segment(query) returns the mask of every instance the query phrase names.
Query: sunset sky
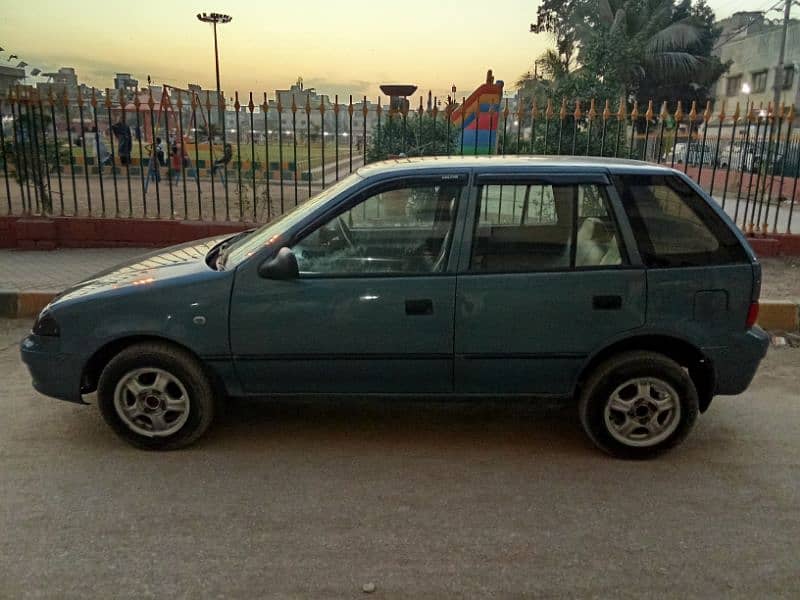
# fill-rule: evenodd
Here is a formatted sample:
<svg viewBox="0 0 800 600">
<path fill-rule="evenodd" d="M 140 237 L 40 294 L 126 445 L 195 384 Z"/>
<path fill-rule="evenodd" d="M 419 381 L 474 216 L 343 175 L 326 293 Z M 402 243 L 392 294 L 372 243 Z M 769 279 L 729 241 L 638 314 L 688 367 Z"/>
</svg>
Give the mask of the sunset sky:
<svg viewBox="0 0 800 600">
<path fill-rule="evenodd" d="M 214 1 L 210 3 L 178 0 L 142 0 L 127 2 L 80 0 L 76 2 L 27 0 L 4 10 L 0 26 L 0 64 L 8 64 L 5 59 L 12 53 L 45 72 L 63 66 L 76 67 L 80 81 L 99 87 L 111 87 L 115 72 L 129 72 L 144 84 L 148 73 L 154 82 L 185 87 L 188 81 L 212 88 L 214 83 L 212 27 L 196 20 L 197 12 L 224 12 L 233 16 L 233 22 L 219 28 L 222 86 L 230 97 L 232 90 L 274 93 L 302 76 L 307 87 L 316 87 L 321 93 L 377 96 L 379 83 L 412 83 L 443 97 L 455 82 L 459 95 L 467 94 L 482 81 L 488 68 L 511 89 L 516 78 L 530 67 L 534 58 L 552 43 L 548 36 L 530 34 L 529 23 L 535 20 L 536 0 L 507 0 L 495 3 L 473 0 L 407 0 L 397 3 L 360 0 L 326 1 Z M 711 0 L 719 18 L 739 8 L 735 0 Z"/>
</svg>

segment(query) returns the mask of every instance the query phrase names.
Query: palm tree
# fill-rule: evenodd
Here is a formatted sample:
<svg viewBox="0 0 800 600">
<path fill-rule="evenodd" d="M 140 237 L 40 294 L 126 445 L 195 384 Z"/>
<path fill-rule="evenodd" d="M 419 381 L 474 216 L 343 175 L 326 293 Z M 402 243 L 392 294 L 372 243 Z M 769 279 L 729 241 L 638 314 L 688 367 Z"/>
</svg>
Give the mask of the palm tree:
<svg viewBox="0 0 800 600">
<path fill-rule="evenodd" d="M 675 20 L 676 8 L 671 0 L 596 0 L 585 4 L 577 16 L 576 37 L 579 47 L 578 61 L 597 76 L 609 80 L 619 87 L 619 91 L 626 97 L 636 92 L 643 81 L 679 81 L 694 78 L 706 65 L 706 59 L 699 52 L 698 44 L 701 40 L 701 30 L 688 17 Z"/>
</svg>

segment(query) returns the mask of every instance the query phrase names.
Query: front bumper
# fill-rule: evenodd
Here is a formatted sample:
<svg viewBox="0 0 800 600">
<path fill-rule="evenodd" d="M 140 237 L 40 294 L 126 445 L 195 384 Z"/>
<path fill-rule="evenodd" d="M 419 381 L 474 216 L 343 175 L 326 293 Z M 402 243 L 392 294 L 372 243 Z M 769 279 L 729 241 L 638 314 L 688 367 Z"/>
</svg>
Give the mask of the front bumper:
<svg viewBox="0 0 800 600">
<path fill-rule="evenodd" d="M 32 379 L 33 387 L 42 394 L 58 399 L 83 404 L 80 391 L 80 382 L 82 371 L 82 365 L 74 356 L 60 352 L 60 339 L 45 337 L 30 334 L 21 341 L 20 346 L 21 359 L 28 369 Z"/>
<path fill-rule="evenodd" d="M 704 349 L 705 353 L 711 360 L 715 370 L 715 395 L 733 395 L 742 393 L 748 388 L 756 372 L 761 361 L 767 353 L 770 341 L 769 335 L 759 327 L 755 326 L 735 338 L 728 346 L 721 348 Z"/>
</svg>

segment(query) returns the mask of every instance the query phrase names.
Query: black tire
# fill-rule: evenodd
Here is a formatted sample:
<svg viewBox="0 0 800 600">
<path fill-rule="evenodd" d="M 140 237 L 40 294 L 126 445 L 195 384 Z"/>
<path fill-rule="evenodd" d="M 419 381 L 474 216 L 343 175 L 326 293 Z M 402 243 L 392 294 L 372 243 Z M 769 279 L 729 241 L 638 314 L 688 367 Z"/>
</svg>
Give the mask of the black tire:
<svg viewBox="0 0 800 600">
<path fill-rule="evenodd" d="M 659 353 L 643 351 L 631 351 L 617 355 L 599 365 L 590 375 L 582 389 L 578 404 L 580 420 L 586 433 L 597 447 L 615 457 L 629 459 L 647 459 L 658 455 L 675 446 L 685 439 L 697 419 L 699 408 L 698 394 L 694 384 L 688 373 L 674 361 Z M 606 418 L 606 408 L 611 402 L 612 395 L 620 388 L 619 395 L 629 389 L 623 385 L 636 379 L 653 380 L 659 385 L 663 383 L 672 388 L 677 396 L 677 406 L 670 411 L 665 411 L 664 417 L 670 421 L 661 435 L 668 434 L 666 438 L 659 440 L 655 434 L 651 445 L 635 445 L 651 443 L 646 438 L 648 434 L 645 426 L 635 428 L 630 434 L 644 435 L 645 439 L 623 442 L 619 437 L 624 437 L 621 432 L 612 432 Z M 635 426 L 634 406 L 639 403 L 647 405 L 647 401 L 634 398 L 630 414 L 609 410 L 609 420 L 613 421 L 621 419 Z"/>
<path fill-rule="evenodd" d="M 167 343 L 149 342 L 132 345 L 115 356 L 102 371 L 98 384 L 97 396 L 100 411 L 105 421 L 121 438 L 136 447 L 149 450 L 172 450 L 185 447 L 196 441 L 209 427 L 214 417 L 215 405 L 213 388 L 202 367 L 195 358 L 185 351 Z M 188 416 L 178 430 L 163 436 L 145 435 L 134 430 L 121 417 L 115 405 L 115 392 L 119 383 L 132 371 L 151 368 L 163 371 L 174 377 L 184 388 L 187 394 Z"/>
</svg>

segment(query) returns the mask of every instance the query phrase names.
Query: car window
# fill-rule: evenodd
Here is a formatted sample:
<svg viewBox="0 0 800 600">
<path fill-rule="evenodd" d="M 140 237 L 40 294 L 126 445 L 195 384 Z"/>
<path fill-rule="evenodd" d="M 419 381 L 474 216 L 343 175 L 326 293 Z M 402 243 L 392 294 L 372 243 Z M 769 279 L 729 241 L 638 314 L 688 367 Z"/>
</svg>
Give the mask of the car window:
<svg viewBox="0 0 800 600">
<path fill-rule="evenodd" d="M 747 261 L 747 255 L 734 234 L 699 194 L 677 176 L 661 176 L 624 175 L 614 178 L 618 188 L 645 265 L 649 267 L 700 266 Z"/>
<path fill-rule="evenodd" d="M 390 188 L 368 195 L 351 208 L 332 217 L 294 245 L 293 249 L 302 276 L 339 275 L 411 274 L 437 273 L 445 270 L 450 249 L 455 212 L 462 188 L 460 184 L 432 184 Z"/>
<path fill-rule="evenodd" d="M 547 184 L 525 185 L 498 185 L 484 185 L 480 190 L 470 264 L 470 271 L 491 272 L 504 272 L 560 270 L 576 267 L 605 267 L 623 264 L 623 253 L 620 248 L 616 226 L 608 207 L 608 200 L 602 187 L 595 185 L 553 185 Z"/>
</svg>

